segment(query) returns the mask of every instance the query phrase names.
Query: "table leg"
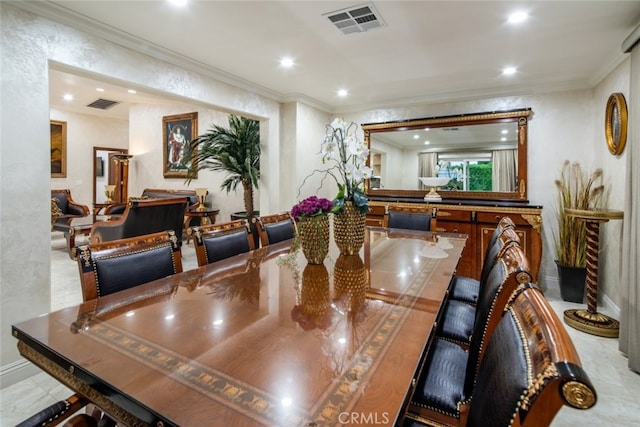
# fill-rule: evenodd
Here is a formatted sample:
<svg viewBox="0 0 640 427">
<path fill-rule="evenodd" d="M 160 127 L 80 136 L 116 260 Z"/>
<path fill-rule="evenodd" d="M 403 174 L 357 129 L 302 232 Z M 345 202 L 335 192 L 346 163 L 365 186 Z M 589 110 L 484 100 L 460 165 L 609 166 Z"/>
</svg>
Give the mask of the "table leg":
<svg viewBox="0 0 640 427">
<path fill-rule="evenodd" d="M 598 282 L 598 269 L 599 237 L 600 221 L 586 221 L 587 245 L 587 276 L 586 280 L 587 292 L 587 309 L 572 309 L 564 311 L 564 319 L 567 324 L 581 331 L 594 335 L 606 337 L 618 337 L 619 333 L 619 322 L 611 317 L 597 312 Z"/>
<path fill-rule="evenodd" d="M 73 260 L 76 260 L 73 256 L 73 249 L 75 246 L 75 230 L 71 226 L 69 230 L 64 232 L 64 235 L 66 240 L 69 257 Z"/>
</svg>

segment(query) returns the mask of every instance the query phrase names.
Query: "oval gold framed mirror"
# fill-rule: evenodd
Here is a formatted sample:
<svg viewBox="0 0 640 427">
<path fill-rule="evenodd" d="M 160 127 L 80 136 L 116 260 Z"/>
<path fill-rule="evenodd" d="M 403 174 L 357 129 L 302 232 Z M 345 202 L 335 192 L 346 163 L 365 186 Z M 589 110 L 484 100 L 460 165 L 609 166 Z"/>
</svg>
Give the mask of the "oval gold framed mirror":
<svg viewBox="0 0 640 427">
<path fill-rule="evenodd" d="M 613 93 L 608 100 L 605 113 L 605 133 L 607 145 L 610 152 L 614 155 L 620 155 L 623 151 L 626 143 L 627 135 L 627 106 L 623 93 Z"/>
</svg>

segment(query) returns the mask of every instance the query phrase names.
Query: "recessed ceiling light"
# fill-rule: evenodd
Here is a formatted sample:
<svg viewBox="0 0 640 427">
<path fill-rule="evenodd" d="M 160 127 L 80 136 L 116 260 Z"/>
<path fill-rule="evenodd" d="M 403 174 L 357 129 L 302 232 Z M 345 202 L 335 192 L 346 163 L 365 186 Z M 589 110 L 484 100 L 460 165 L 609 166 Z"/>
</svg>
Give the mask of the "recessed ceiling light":
<svg viewBox="0 0 640 427">
<path fill-rule="evenodd" d="M 428 131 L 431 129 L 429 128 L 425 128 L 424 131 Z"/>
<path fill-rule="evenodd" d="M 338 89 L 337 95 L 340 97 L 346 97 L 348 94 L 348 90 L 344 89 L 340 89 L 339 91 Z"/>
<path fill-rule="evenodd" d="M 102 88 L 98 88 L 100 87 L 96 88 L 96 91 L 100 92 L 104 92 L 105 90 Z"/>
<path fill-rule="evenodd" d="M 419 139 L 419 135 L 414 135 L 413 138 L 415 139 Z"/>
<path fill-rule="evenodd" d="M 174 5 L 177 6 L 184 6 L 187 4 L 188 0 L 168 0 L 169 3 Z"/>
<path fill-rule="evenodd" d="M 430 144 L 430 140 L 429 142 L 428 140 L 424 142 L 424 145 L 429 145 Z"/>
<path fill-rule="evenodd" d="M 289 68 L 293 67 L 294 63 L 293 59 L 288 57 L 284 58 L 283 57 L 280 61 L 280 65 L 285 68 Z"/>
<path fill-rule="evenodd" d="M 503 134 L 507 134 L 508 132 L 508 130 L 506 129 L 504 129 L 500 132 Z"/>
<path fill-rule="evenodd" d="M 69 94 L 65 94 L 63 97 L 65 101 L 72 101 L 74 99 L 73 95 Z"/>
<path fill-rule="evenodd" d="M 136 94 L 137 93 L 136 90 L 130 89 L 128 89 L 128 93 L 132 94 Z"/>
<path fill-rule="evenodd" d="M 505 137 L 501 137 L 501 141 L 505 141 L 508 139 Z"/>
<path fill-rule="evenodd" d="M 527 20 L 529 16 L 527 12 L 521 11 L 517 11 L 519 12 L 512 13 L 508 18 L 508 22 L 512 24 L 516 24 L 521 23 Z"/>
<path fill-rule="evenodd" d="M 505 67 L 502 72 L 504 76 L 505 75 L 512 75 L 516 73 L 517 69 L 514 67 Z"/>
</svg>

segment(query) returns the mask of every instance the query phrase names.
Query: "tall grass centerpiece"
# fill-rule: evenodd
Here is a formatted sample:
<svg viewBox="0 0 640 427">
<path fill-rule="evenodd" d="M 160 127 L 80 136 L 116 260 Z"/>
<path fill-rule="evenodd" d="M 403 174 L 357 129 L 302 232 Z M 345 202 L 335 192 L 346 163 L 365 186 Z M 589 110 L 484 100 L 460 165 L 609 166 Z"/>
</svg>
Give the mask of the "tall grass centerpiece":
<svg viewBox="0 0 640 427">
<path fill-rule="evenodd" d="M 554 244 L 557 264 L 563 266 L 584 268 L 586 264 L 587 241 L 586 234 L 586 223 L 566 214 L 566 209 L 574 209 L 585 210 L 602 208 L 605 197 L 605 188 L 602 182 L 603 172 L 600 167 L 591 172 L 584 171 L 579 163 L 570 163 L 567 159 L 562 166 L 560 176 L 555 182 L 557 190 L 557 204 L 556 208 L 557 220 L 557 232 L 554 236 Z"/>
</svg>

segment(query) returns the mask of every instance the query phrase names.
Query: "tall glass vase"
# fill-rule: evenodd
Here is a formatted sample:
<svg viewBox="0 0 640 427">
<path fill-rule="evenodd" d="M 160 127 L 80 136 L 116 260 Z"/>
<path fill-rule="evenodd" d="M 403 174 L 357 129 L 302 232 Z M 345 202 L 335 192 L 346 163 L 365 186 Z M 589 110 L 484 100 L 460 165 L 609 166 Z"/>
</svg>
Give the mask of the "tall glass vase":
<svg viewBox="0 0 640 427">
<path fill-rule="evenodd" d="M 334 240 L 342 255 L 353 255 L 358 253 L 364 242 L 366 219 L 366 214 L 360 213 L 358 209 L 352 201 L 347 201 L 343 210 L 341 213 L 334 215 Z"/>
<path fill-rule="evenodd" d="M 330 236 L 330 224 L 328 215 L 321 215 L 314 217 L 306 217 L 300 218 L 296 225 L 298 235 L 301 244 L 302 250 L 309 264 L 322 264 L 328 252 Z"/>
</svg>

